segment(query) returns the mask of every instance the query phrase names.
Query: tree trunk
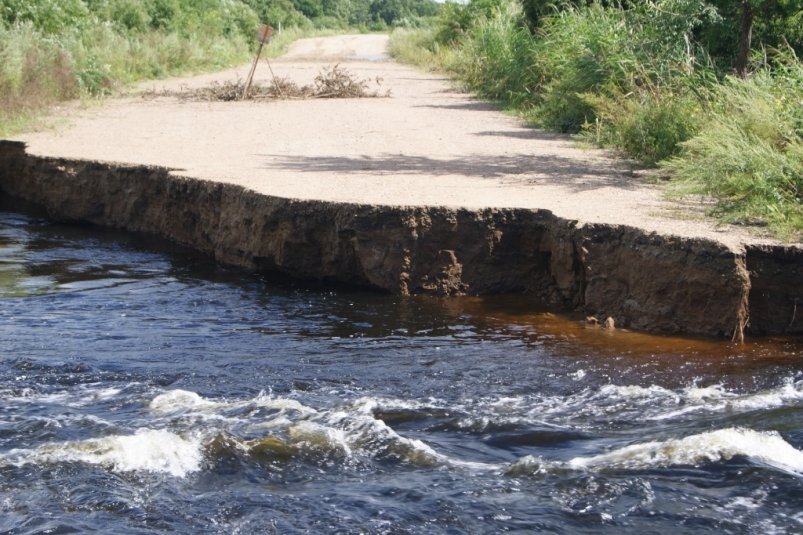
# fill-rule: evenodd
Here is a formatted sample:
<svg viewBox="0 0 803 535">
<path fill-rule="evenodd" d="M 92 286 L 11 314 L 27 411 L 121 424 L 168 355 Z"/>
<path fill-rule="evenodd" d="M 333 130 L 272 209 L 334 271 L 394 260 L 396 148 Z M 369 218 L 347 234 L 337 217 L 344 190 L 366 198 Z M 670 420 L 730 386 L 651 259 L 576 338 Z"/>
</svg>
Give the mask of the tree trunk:
<svg viewBox="0 0 803 535">
<path fill-rule="evenodd" d="M 739 39 L 739 48 L 735 66 L 736 74 L 743 79 L 746 75 L 747 66 L 751 47 L 752 35 L 752 30 L 754 18 L 754 12 L 750 0 L 741 0 L 741 25 Z"/>
</svg>

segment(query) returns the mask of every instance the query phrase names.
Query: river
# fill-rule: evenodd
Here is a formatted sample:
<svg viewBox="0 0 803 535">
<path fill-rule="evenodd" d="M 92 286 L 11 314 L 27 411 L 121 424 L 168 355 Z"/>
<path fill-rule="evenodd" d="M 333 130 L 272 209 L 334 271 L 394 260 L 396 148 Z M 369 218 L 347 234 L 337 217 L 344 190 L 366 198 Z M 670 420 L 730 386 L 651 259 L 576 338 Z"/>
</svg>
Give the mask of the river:
<svg viewBox="0 0 803 535">
<path fill-rule="evenodd" d="M 192 251 L 145 236 L 57 223 L 5 201 L 0 214 L 0 533 L 389 533 L 803 533 L 803 343 L 798 339 L 766 339 L 737 346 L 724 342 L 605 331 L 584 322 L 540 311 L 521 297 L 435 299 L 399 297 L 275 280 L 223 268 Z"/>
</svg>

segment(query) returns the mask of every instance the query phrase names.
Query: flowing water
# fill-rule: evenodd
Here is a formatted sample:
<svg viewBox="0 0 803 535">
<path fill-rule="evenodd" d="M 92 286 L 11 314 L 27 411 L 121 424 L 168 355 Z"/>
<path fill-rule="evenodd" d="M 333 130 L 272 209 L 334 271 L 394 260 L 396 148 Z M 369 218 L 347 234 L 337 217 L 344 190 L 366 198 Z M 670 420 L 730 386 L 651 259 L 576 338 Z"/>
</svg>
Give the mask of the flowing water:
<svg viewBox="0 0 803 535">
<path fill-rule="evenodd" d="M 524 298 L 460 299 L 403 298 L 274 282 L 221 268 L 195 253 L 140 236 L 59 224 L 5 207 L 0 223 L 0 533 L 380 533 L 803 533 L 803 346 L 799 340 L 764 340 L 737 347 L 726 343 L 608 332 L 528 308 Z"/>
</svg>

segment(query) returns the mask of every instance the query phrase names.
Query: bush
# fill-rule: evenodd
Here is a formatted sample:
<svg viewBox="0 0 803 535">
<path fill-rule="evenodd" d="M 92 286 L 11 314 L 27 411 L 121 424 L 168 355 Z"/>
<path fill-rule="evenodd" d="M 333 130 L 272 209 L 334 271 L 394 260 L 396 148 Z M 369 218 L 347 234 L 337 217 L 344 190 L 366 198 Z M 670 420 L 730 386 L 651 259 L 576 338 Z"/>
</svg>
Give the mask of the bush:
<svg viewBox="0 0 803 535">
<path fill-rule="evenodd" d="M 28 23 L 9 29 L 0 27 L 0 134 L 8 133 L 11 129 L 19 127 L 43 108 L 55 102 L 77 96 L 79 92 L 79 86 L 70 56 L 53 39 L 43 39 L 39 32 Z"/>
<path fill-rule="evenodd" d="M 150 27 L 151 21 L 149 14 L 144 3 L 137 0 L 114 0 L 109 11 L 109 20 L 113 21 L 124 29 L 137 32 L 142 32 L 146 30 Z"/>
<path fill-rule="evenodd" d="M 631 9 L 607 8 L 595 3 L 584 9 L 569 9 L 543 19 L 536 41 L 535 63 L 541 74 L 541 86 L 538 90 L 543 101 L 535 116 L 540 124 L 559 131 L 573 133 L 579 132 L 584 124 L 597 122 L 595 103 L 635 95 L 636 100 L 630 107 L 635 110 L 652 95 L 667 91 L 672 94 L 687 84 L 686 80 L 699 62 L 690 42 L 691 31 L 709 14 L 703 2 L 696 0 L 664 0 L 658 7 L 648 2 Z M 585 98 L 586 94 L 600 95 L 603 100 L 591 101 Z"/>
<path fill-rule="evenodd" d="M 696 99 L 687 95 L 677 95 L 670 91 L 638 101 L 631 99 L 626 100 L 621 113 L 614 118 L 612 128 L 617 139 L 616 146 L 623 150 L 629 156 L 651 166 L 680 152 L 680 144 L 693 136 L 699 128 L 698 117 L 699 106 Z"/>
<path fill-rule="evenodd" d="M 584 96 L 585 103 L 593 109 L 596 119 L 583 125 L 581 138 L 601 146 L 618 148 L 628 156 L 650 166 L 679 153 L 681 143 L 689 139 L 698 132 L 702 118 L 702 110 L 697 96 L 687 90 L 676 91 L 668 90 L 656 93 L 620 95 L 613 97 L 590 94 Z"/>
<path fill-rule="evenodd" d="M 80 0 L 0 0 L 0 18 L 4 19 L 10 25 L 21 23 L 29 23 L 36 29 L 47 34 L 54 34 L 66 30 L 75 30 L 83 27 L 89 22 L 89 11 L 85 3 Z"/>
</svg>

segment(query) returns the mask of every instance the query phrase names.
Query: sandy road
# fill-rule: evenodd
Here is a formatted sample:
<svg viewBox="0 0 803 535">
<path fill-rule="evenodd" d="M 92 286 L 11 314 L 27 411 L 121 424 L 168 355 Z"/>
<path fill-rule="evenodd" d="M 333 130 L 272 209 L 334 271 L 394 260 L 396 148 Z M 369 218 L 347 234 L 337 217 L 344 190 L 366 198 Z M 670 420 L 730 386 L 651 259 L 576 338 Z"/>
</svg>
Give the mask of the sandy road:
<svg viewBox="0 0 803 535">
<path fill-rule="evenodd" d="M 389 98 L 292 100 L 261 102 L 190 102 L 171 97 L 145 98 L 138 96 L 109 100 L 98 106 L 71 112 L 62 127 L 18 136 L 32 154 L 91 160 L 164 166 L 181 176 L 238 184 L 271 196 L 383 205 L 433 205 L 470 208 L 497 207 L 549 209 L 557 215 L 582 222 L 629 225 L 660 233 L 691 237 L 708 237 L 735 247 L 747 241 L 758 241 L 731 227 L 719 227 L 697 216 L 689 218 L 686 207 L 664 201 L 658 188 L 631 172 L 629 165 L 601 151 L 582 149 L 565 137 L 527 128 L 489 105 L 457 91 L 444 78 L 394 63 L 386 56 L 387 35 L 350 35 L 300 40 L 291 46 L 286 56 L 270 62 L 275 75 L 310 84 L 321 68 L 338 63 L 360 78 L 381 79 L 381 87 L 392 91 Z M 212 82 L 245 78 L 249 64 L 238 68 L 208 75 L 145 84 L 142 88 L 157 89 L 202 86 Z M 257 70 L 257 80 L 268 81 L 272 74 L 263 61 Z"/>
</svg>

